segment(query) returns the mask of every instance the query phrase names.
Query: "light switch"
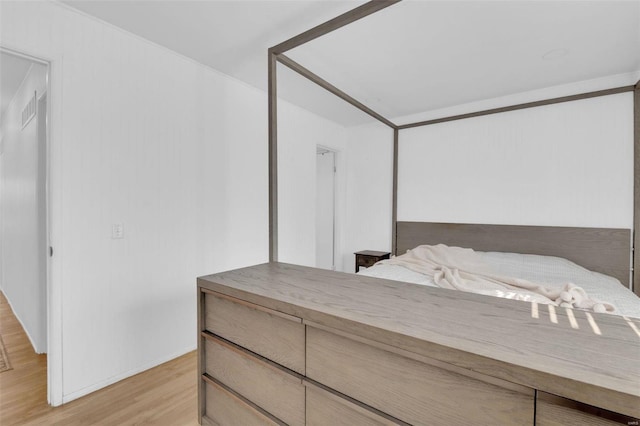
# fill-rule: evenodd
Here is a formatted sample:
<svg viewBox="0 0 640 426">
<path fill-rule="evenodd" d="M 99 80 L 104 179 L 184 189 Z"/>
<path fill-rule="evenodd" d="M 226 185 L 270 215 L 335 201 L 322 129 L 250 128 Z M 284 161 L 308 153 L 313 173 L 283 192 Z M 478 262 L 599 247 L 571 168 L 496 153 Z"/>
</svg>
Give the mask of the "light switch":
<svg viewBox="0 0 640 426">
<path fill-rule="evenodd" d="M 122 223 L 117 223 L 112 225 L 112 239 L 120 239 L 124 238 L 124 227 Z"/>
</svg>

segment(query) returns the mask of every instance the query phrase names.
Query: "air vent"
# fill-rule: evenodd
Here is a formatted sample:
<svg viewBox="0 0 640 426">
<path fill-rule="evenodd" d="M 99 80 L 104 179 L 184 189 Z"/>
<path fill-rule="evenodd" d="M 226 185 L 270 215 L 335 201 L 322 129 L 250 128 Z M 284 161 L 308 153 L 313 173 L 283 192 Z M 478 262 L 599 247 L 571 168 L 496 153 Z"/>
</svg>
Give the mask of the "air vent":
<svg viewBox="0 0 640 426">
<path fill-rule="evenodd" d="M 36 91 L 33 96 L 25 107 L 22 112 L 22 126 L 23 130 L 26 127 L 36 114 Z"/>
</svg>

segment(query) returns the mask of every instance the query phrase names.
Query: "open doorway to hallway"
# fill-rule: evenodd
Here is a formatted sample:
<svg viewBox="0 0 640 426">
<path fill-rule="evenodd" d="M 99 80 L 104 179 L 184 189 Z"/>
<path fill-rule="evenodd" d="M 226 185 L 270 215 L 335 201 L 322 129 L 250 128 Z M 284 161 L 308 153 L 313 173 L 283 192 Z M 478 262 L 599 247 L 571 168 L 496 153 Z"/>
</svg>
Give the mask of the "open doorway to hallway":
<svg viewBox="0 0 640 426">
<path fill-rule="evenodd" d="M 0 302 L 3 320 L 0 329 L 1 345 L 0 353 L 9 369 L 0 373 L 0 411 L 7 413 L 5 402 L 17 404 L 15 392 L 21 392 L 12 379 L 20 369 L 30 369 L 35 384 L 25 391 L 24 398 L 47 398 L 47 383 L 48 315 L 47 308 L 49 240 L 48 235 L 47 203 L 48 149 L 48 80 L 49 68 L 48 63 L 19 53 L 0 48 L 0 292 Z"/>
</svg>

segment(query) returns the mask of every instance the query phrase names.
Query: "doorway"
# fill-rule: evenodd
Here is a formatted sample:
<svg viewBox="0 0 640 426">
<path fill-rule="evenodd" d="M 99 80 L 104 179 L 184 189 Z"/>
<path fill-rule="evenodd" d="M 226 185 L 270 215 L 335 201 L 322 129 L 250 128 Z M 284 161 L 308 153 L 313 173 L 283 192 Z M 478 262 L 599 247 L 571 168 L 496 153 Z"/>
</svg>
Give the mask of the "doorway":
<svg viewBox="0 0 640 426">
<path fill-rule="evenodd" d="M 326 269 L 335 270 L 335 222 L 336 204 L 335 200 L 336 196 L 336 152 L 330 149 L 321 146 L 317 146 L 316 155 L 316 267 Z"/>
<path fill-rule="evenodd" d="M 0 288 L 23 334 L 30 345 L 18 345 L 20 352 L 14 352 L 17 348 L 8 347 L 9 360 L 13 365 L 14 374 L 18 374 L 22 367 L 27 371 L 26 363 L 44 366 L 42 374 L 38 373 L 38 383 L 48 384 L 46 364 L 49 358 L 45 355 L 49 350 L 49 305 L 48 298 L 49 284 L 48 176 L 49 106 L 49 63 L 11 50 L 0 48 Z M 5 340 L 17 341 L 11 336 Z"/>
</svg>

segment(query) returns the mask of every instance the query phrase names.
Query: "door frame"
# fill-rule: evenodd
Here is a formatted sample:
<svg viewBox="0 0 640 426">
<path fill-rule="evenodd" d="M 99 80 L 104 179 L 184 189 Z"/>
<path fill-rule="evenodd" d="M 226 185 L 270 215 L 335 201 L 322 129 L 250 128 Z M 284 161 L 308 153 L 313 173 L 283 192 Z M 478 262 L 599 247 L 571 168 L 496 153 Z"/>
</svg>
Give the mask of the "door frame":
<svg viewBox="0 0 640 426">
<path fill-rule="evenodd" d="M 38 95 L 37 103 L 46 95 L 47 109 L 46 113 L 45 162 L 45 195 L 45 225 L 46 243 L 45 247 L 46 281 L 47 357 L 47 401 L 54 406 L 63 404 L 63 382 L 62 377 L 63 365 L 62 342 L 62 293 L 59 264 L 62 256 L 53 257 L 50 251 L 53 246 L 56 227 L 53 220 L 61 215 L 54 215 L 54 211 L 59 212 L 61 208 L 60 200 L 55 198 L 60 196 L 52 180 L 53 173 L 59 171 L 55 159 L 60 156 L 60 148 L 55 142 L 53 135 L 55 130 L 54 113 L 60 114 L 54 103 L 61 99 L 61 82 L 59 69 L 61 61 L 55 61 L 32 52 L 25 52 L 24 49 L 15 48 L 2 44 L 0 48 L 0 52 L 20 57 L 47 67 L 45 92 Z"/>
<path fill-rule="evenodd" d="M 336 270 L 336 262 L 338 253 L 337 240 L 337 205 L 338 201 L 337 192 L 337 167 L 338 159 L 337 161 L 338 152 L 336 149 L 320 144 L 316 144 L 316 155 L 322 155 L 319 150 L 323 150 L 326 153 L 333 153 L 333 165 L 334 169 L 333 176 L 333 188 L 332 225 L 332 270 Z M 316 173 L 316 179 L 317 177 L 317 171 Z M 317 211 L 317 205 L 316 207 L 316 213 Z"/>
</svg>

